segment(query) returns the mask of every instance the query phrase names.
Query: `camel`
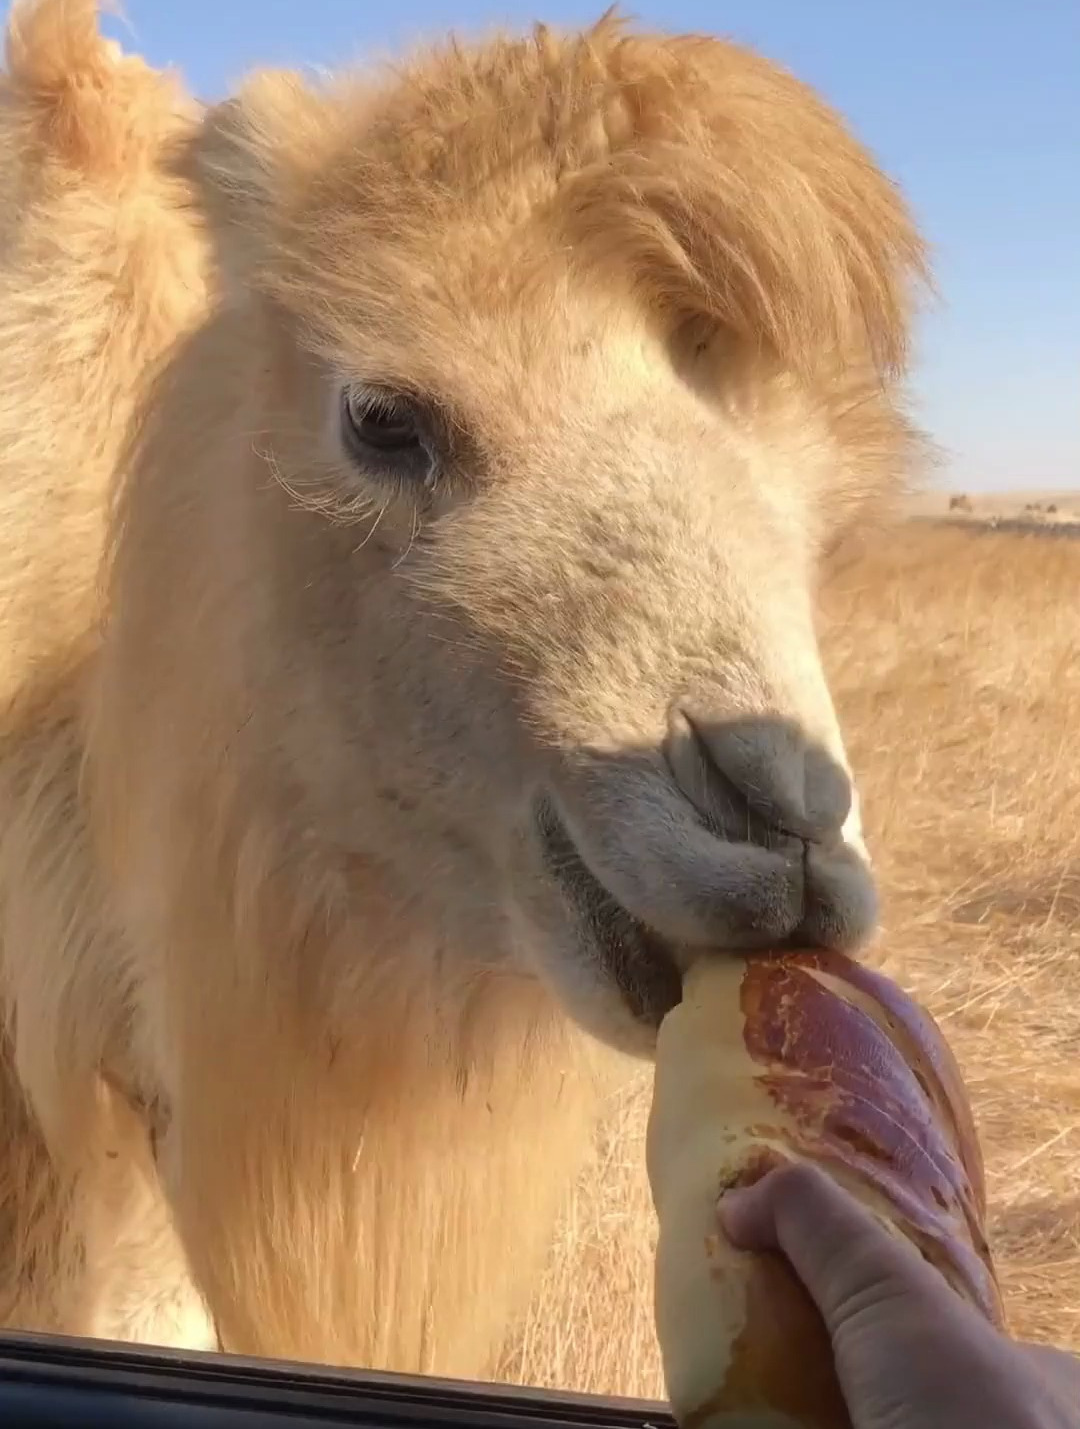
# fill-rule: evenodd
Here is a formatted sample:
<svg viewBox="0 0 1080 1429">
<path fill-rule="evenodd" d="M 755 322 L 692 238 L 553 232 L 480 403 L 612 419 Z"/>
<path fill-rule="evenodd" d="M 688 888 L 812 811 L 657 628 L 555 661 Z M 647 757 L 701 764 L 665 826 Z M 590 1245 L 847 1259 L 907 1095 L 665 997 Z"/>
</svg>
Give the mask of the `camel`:
<svg viewBox="0 0 1080 1429">
<path fill-rule="evenodd" d="M 715 38 L 639 33 L 610 13 L 580 32 L 546 29 L 418 50 L 395 68 L 314 80 L 258 70 L 220 104 L 197 106 L 178 81 L 103 42 L 93 0 L 16 0 L 9 23 L 0 134 L 0 643 L 5 696 L 0 761 L 0 1326 L 483 1379 L 527 1300 L 607 1090 L 648 1057 L 689 958 L 809 943 L 860 950 L 876 926 L 875 890 L 851 771 L 817 650 L 814 592 L 830 546 L 884 509 L 918 464 L 919 436 L 904 411 L 908 336 L 927 257 L 902 196 L 822 99 L 761 56 Z"/>
</svg>

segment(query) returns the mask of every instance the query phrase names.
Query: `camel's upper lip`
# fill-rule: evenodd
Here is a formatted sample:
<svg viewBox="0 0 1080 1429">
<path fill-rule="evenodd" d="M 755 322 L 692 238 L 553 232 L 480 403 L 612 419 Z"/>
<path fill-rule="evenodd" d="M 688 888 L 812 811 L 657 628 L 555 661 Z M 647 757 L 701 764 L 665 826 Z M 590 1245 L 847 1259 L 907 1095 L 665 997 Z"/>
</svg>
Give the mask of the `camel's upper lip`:
<svg viewBox="0 0 1080 1429">
<path fill-rule="evenodd" d="M 662 1019 L 682 998 L 681 974 L 669 943 L 628 912 L 597 879 L 582 858 L 552 800 L 542 797 L 535 807 L 535 820 L 545 865 L 578 918 L 581 928 L 635 1018 L 658 1028 Z"/>
</svg>

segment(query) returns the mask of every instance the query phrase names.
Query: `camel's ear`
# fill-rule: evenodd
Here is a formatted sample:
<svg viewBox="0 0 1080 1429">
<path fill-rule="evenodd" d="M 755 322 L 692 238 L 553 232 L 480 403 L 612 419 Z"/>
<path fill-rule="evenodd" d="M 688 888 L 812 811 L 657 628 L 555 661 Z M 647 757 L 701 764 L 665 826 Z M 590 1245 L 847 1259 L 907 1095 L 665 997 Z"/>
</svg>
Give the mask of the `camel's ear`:
<svg viewBox="0 0 1080 1429">
<path fill-rule="evenodd" d="M 218 243 L 225 270 L 260 262 L 289 221 L 306 185 L 328 151 L 331 135 L 324 99 L 293 71 L 263 71 L 250 78 L 235 96 L 208 109 L 195 133 L 187 141 L 176 165 L 190 187 Z"/>
</svg>

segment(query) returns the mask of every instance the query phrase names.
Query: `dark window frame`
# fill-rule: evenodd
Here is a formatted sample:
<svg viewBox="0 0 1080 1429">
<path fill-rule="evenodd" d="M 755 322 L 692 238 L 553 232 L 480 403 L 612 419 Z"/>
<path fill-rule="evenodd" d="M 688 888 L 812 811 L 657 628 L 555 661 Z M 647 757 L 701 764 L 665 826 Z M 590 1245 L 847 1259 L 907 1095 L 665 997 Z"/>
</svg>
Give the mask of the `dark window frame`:
<svg viewBox="0 0 1080 1429">
<path fill-rule="evenodd" d="M 371 1429 L 676 1429 L 668 1408 L 661 1403 L 383 1373 L 331 1370 L 316 1366 L 31 1334 L 0 1334 L 0 1424 L 20 1429 L 247 1429 L 280 1424 L 296 1429 L 345 1424 Z"/>
</svg>

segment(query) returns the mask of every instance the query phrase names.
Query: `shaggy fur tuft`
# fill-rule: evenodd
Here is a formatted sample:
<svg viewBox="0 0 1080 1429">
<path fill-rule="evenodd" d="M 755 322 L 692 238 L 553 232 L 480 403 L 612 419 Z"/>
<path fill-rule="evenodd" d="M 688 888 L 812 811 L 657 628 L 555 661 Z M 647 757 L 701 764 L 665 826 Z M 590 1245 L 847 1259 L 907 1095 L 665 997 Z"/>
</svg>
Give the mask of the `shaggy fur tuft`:
<svg viewBox="0 0 1080 1429">
<path fill-rule="evenodd" d="M 261 74 L 216 112 L 195 143 L 232 217 L 266 245 L 282 297 L 317 284 L 329 303 L 358 298 L 348 253 L 391 232 L 398 262 L 423 254 L 441 220 L 466 210 L 478 240 L 498 240 L 542 212 L 551 237 L 567 242 L 584 277 L 650 305 L 665 323 L 703 317 L 800 371 L 814 372 L 867 354 L 881 371 L 899 371 L 906 357 L 912 295 L 927 276 L 924 248 L 897 190 L 828 107 L 795 78 L 740 48 L 701 36 L 661 37 L 627 34 L 623 21 L 611 13 L 582 35 L 558 35 L 539 25 L 530 39 L 499 39 L 474 52 L 455 46 L 418 56 L 378 84 L 348 77 L 315 91 L 293 74 Z M 506 277 L 514 286 L 545 282 L 542 251 Z M 375 271 L 366 298 L 374 304 L 382 280 L 389 275 Z"/>
</svg>

